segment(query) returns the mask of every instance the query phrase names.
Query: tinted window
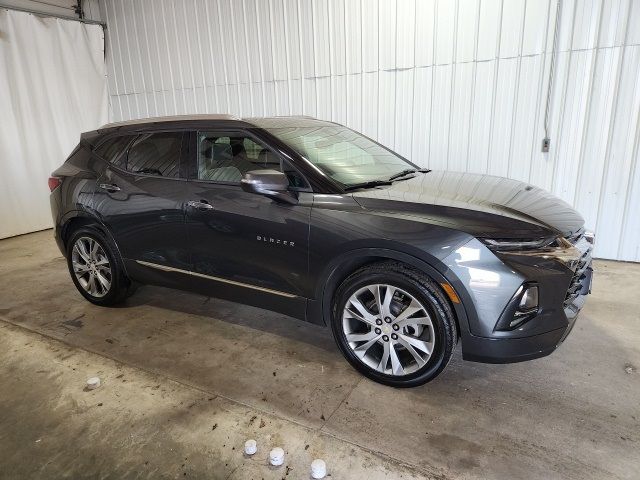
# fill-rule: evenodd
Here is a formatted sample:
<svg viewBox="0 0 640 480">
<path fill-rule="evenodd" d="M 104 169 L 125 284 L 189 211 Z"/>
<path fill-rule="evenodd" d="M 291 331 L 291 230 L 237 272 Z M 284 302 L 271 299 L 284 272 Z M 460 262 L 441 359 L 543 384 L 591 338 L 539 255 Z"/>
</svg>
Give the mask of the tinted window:
<svg viewBox="0 0 640 480">
<path fill-rule="evenodd" d="M 290 186 L 297 188 L 310 188 L 307 182 L 301 174 L 291 165 L 287 161 L 283 161 L 282 166 L 282 170 L 286 175 L 288 177 Z"/>
<path fill-rule="evenodd" d="M 120 137 L 115 137 L 107 140 L 95 149 L 95 153 L 101 157 L 117 166 L 124 167 L 124 153 L 127 147 L 136 136 L 122 136 Z"/>
<path fill-rule="evenodd" d="M 155 134 L 146 134 L 139 136 L 129 149 L 127 159 L 126 169 L 132 172 L 172 178 L 179 178 L 180 158 L 182 138 L 182 133 L 159 133 Z"/>
<path fill-rule="evenodd" d="M 249 137 L 236 134 L 216 132 L 199 132 L 198 137 L 198 179 L 222 182 L 239 183 L 245 173 L 252 170 L 271 169 L 285 172 L 289 178 L 292 186 L 301 187 L 307 187 L 305 180 L 298 174 L 296 170 L 288 165 L 284 168 L 279 157 L 264 145 Z"/>
<path fill-rule="evenodd" d="M 260 169 L 273 169 L 280 170 L 280 159 L 264 146 L 247 137 L 239 135 L 220 133 L 201 132 L 198 136 L 198 179 L 224 182 L 239 183 L 243 175 L 248 171 Z"/>
</svg>

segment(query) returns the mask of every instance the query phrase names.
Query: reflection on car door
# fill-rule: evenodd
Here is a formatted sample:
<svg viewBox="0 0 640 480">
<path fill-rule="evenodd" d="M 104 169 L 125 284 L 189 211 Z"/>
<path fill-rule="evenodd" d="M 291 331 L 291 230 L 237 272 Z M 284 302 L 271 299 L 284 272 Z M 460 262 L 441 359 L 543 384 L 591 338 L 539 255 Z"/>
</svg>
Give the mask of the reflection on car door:
<svg viewBox="0 0 640 480">
<path fill-rule="evenodd" d="M 180 132 L 160 132 L 138 135 L 125 151 L 111 159 L 111 163 L 97 182 L 95 201 L 97 212 L 114 237 L 126 262 L 131 263 L 145 262 L 156 265 L 185 269 L 191 267 L 187 247 L 184 216 L 184 205 L 186 190 L 186 180 L 182 179 L 180 173 L 181 158 L 185 153 L 187 136 Z"/>
<path fill-rule="evenodd" d="M 256 287 L 277 296 L 302 297 L 308 266 L 308 239 L 310 208 L 310 194 L 301 194 L 301 201 L 296 205 L 281 203 L 264 196 L 243 192 L 239 183 L 245 171 L 266 168 L 280 169 L 280 159 L 267 148 L 249 135 L 236 132 L 213 132 L 194 134 L 196 146 L 194 150 L 195 178 L 188 182 L 188 206 L 186 210 L 187 229 L 194 272 L 234 282 L 256 292 Z"/>
</svg>

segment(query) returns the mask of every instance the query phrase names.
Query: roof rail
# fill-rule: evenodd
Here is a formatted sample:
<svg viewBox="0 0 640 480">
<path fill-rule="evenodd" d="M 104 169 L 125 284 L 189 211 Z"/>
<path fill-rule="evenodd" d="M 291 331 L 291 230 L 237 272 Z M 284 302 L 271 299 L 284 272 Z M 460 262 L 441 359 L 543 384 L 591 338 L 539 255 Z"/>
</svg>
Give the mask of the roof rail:
<svg viewBox="0 0 640 480">
<path fill-rule="evenodd" d="M 241 120 L 239 117 L 228 114 L 196 114 L 192 115 L 180 115 L 172 116 L 152 117 L 111 123 L 101 126 L 98 130 L 124 126 L 143 124 L 171 122 L 195 120 Z"/>
</svg>

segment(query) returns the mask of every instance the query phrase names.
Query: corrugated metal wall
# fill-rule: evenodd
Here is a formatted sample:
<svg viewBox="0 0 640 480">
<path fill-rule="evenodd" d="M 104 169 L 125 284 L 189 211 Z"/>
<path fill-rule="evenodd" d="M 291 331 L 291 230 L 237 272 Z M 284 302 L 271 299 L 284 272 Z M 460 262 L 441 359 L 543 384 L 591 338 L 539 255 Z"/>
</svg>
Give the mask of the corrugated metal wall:
<svg viewBox="0 0 640 480">
<path fill-rule="evenodd" d="M 113 120 L 187 113 L 228 112 L 242 116 L 305 114 L 340 122 L 373 137 L 425 167 L 509 176 L 543 186 L 577 207 L 597 234 L 597 256 L 640 262 L 640 0 L 579 0 L 562 2 L 555 83 L 549 111 L 551 152 L 541 153 L 548 80 L 556 14 L 556 0 L 100 0 L 101 17 L 107 22 L 109 87 Z"/>
</svg>

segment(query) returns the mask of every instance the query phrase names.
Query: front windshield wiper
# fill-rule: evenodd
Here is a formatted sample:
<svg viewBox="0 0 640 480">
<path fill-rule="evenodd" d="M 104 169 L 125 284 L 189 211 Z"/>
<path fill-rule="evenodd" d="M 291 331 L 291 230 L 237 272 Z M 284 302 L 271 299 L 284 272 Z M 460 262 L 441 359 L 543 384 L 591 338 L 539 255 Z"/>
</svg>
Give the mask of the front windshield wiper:
<svg viewBox="0 0 640 480">
<path fill-rule="evenodd" d="M 392 185 L 393 181 L 410 174 L 417 173 L 427 173 L 432 170 L 426 169 L 408 169 L 392 176 L 386 180 L 382 180 L 378 179 L 354 184 L 347 184 L 344 188 L 345 191 L 353 190 L 363 188 L 371 188 L 379 186 L 385 186 Z"/>
<path fill-rule="evenodd" d="M 431 171 L 432 170 L 426 169 L 407 169 L 391 176 L 388 180 L 388 181 L 392 181 L 413 173 L 427 173 Z"/>
<path fill-rule="evenodd" d="M 349 184 L 344 187 L 344 190 L 347 191 L 363 188 L 370 188 L 378 186 L 385 186 L 392 185 L 392 182 L 388 180 L 373 180 L 365 182 L 353 184 Z"/>
</svg>

